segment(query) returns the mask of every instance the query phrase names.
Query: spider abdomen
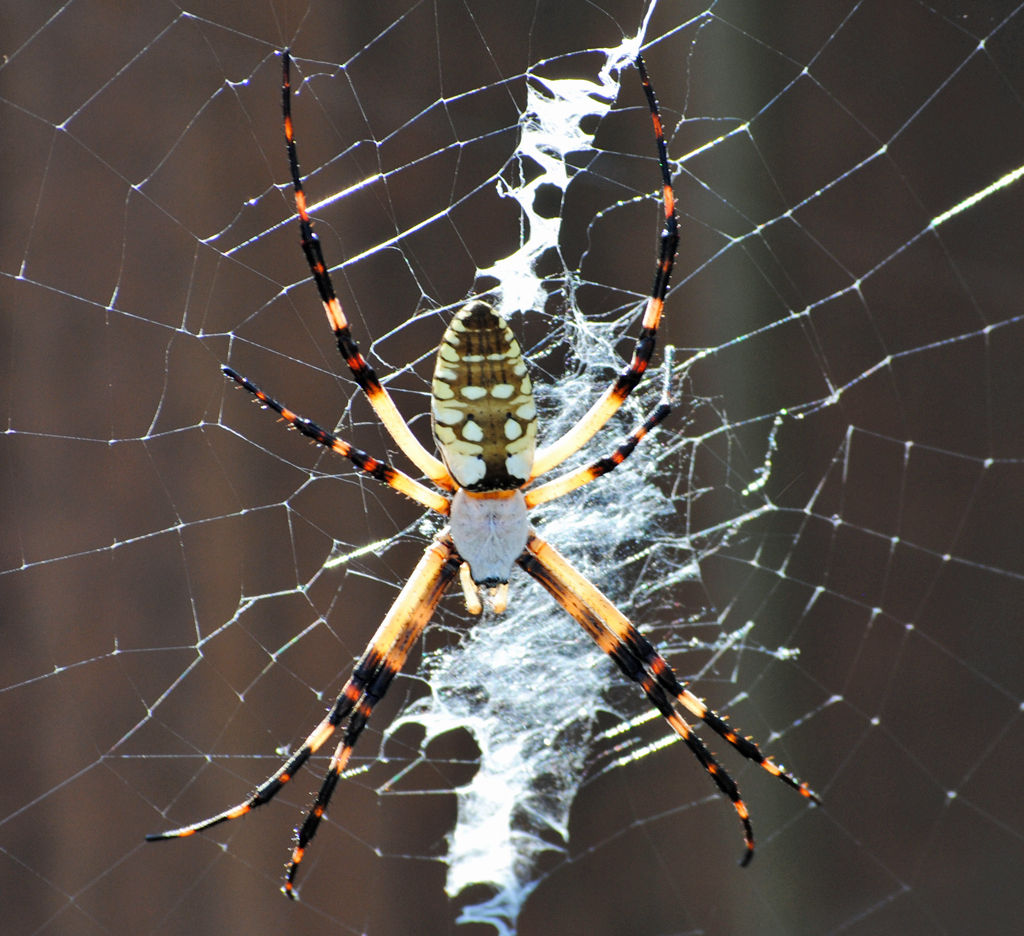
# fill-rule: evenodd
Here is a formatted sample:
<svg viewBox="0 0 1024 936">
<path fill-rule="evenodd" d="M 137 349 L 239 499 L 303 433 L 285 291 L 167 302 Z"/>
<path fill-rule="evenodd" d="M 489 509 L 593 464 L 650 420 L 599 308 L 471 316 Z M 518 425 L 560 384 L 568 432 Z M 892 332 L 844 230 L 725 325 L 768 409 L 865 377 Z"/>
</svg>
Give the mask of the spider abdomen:
<svg viewBox="0 0 1024 936">
<path fill-rule="evenodd" d="M 524 485 L 532 472 L 537 430 L 532 386 L 519 345 L 504 319 L 483 301 L 470 301 L 454 316 L 439 345 L 432 385 L 432 428 L 439 450 L 456 483 L 471 491 L 514 490 Z"/>
</svg>

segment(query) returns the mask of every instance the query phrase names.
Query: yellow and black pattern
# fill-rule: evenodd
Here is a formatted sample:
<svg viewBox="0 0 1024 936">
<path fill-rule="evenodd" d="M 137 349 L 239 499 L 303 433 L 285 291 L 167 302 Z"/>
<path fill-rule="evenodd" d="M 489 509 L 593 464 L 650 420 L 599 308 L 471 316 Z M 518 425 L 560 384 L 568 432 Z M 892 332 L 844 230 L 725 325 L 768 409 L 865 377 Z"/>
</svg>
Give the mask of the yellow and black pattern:
<svg viewBox="0 0 1024 936">
<path fill-rule="evenodd" d="M 340 735 L 322 784 L 297 833 L 282 890 L 295 899 L 295 877 L 365 725 L 455 578 L 461 578 L 469 614 L 482 613 L 481 586 L 487 589 L 492 612 L 502 613 L 508 599 L 508 574 L 515 563 L 536 579 L 638 686 L 684 742 L 734 807 L 743 827 L 747 863 L 755 843 L 749 814 L 735 783 L 675 707 L 680 705 L 742 754 L 810 800 L 819 800 L 812 790 L 781 767 L 679 682 L 665 658 L 609 600 L 529 527 L 528 509 L 565 495 L 621 465 L 670 410 L 671 349 L 666 349 L 666 384 L 659 404 L 611 453 L 532 489 L 533 480 L 562 464 L 608 422 L 645 373 L 653 353 L 678 243 L 678 224 L 665 138 L 657 103 L 641 57 L 636 62 L 653 123 L 662 180 L 664 227 L 660 235 L 655 276 L 630 364 L 568 433 L 535 453 L 537 426 L 532 387 L 521 349 L 504 320 L 486 302 L 470 301 L 456 315 L 440 343 L 432 385 L 432 428 L 443 462 L 427 451 L 417 439 L 357 346 L 332 284 L 307 208 L 297 157 L 290 110 L 289 52 L 283 51 L 282 104 L 285 134 L 303 250 L 341 354 L 395 444 L 442 493 L 434 490 L 293 412 L 229 367 L 223 372 L 303 435 L 350 460 L 357 469 L 451 520 L 431 541 L 327 714 L 292 755 L 242 802 L 207 819 L 147 837 L 150 841 L 182 838 L 245 815 L 272 799 L 337 731 Z"/>
<path fill-rule="evenodd" d="M 458 312 L 444 334 L 438 352 L 432 384 L 432 428 L 447 467 L 459 485 L 469 491 L 513 490 L 523 486 L 531 474 L 537 429 L 536 411 L 531 381 L 519 345 L 503 318 L 484 302 L 472 300 Z"/>
</svg>

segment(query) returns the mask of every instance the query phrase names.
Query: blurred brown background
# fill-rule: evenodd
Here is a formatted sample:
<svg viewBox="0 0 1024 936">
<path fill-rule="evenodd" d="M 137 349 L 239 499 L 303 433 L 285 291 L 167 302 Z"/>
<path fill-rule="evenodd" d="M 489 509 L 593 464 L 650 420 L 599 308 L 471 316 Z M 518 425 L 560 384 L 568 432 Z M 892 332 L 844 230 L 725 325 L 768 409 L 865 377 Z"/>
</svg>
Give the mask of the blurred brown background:
<svg viewBox="0 0 1024 936">
<path fill-rule="evenodd" d="M 417 537 L 335 574 L 316 574 L 334 539 L 358 548 L 413 524 L 418 512 L 388 492 L 349 481 L 309 480 L 306 466 L 332 467 L 226 388 L 217 366 L 229 361 L 308 414 L 330 423 L 352 397 L 308 282 L 290 215 L 279 113 L 279 47 L 292 45 L 304 79 L 298 133 L 311 201 L 385 173 L 318 215 L 329 261 L 356 257 L 457 203 L 455 210 L 337 274 L 345 308 L 382 370 L 419 359 L 437 342 L 438 315 L 394 332 L 415 311 L 455 303 L 473 287 L 473 272 L 516 248 L 518 218 L 487 182 L 514 150 L 526 70 L 540 59 L 617 45 L 644 17 L 641 3 L 265 3 L 32 5 L 0 2 L 0 352 L 0 550 L 0 714 L 7 779 L 0 787 L 0 892 L 11 934 L 452 933 L 459 906 L 445 898 L 442 845 L 454 809 L 449 797 L 378 796 L 371 780 L 347 782 L 305 868 L 300 905 L 278 895 L 278 873 L 312 779 L 221 836 L 147 847 L 142 835 L 222 809 L 273 768 L 276 748 L 296 743 L 338 686 L 415 560 Z M 930 221 L 1024 164 L 1024 10 L 1009 2 L 714 3 L 710 8 L 677 0 L 655 8 L 647 52 L 677 159 L 690 152 L 677 185 L 684 234 L 664 332 L 680 349 L 716 349 L 691 369 L 688 390 L 724 410 L 736 431 L 707 453 L 708 478 L 734 502 L 763 460 L 771 414 L 787 408 L 766 493 L 780 508 L 703 568 L 702 601 L 724 610 L 727 630 L 754 619 L 756 644 L 800 649 L 789 663 L 752 655 L 723 663 L 722 684 L 701 687 L 718 705 L 743 693 L 734 718 L 825 794 L 826 810 L 811 811 L 755 769 L 736 769 L 760 837 L 758 860 L 740 872 L 735 818 L 678 746 L 588 784 L 574 806 L 568 860 L 553 860 L 522 914 L 520 933 L 914 934 L 1011 931 L 1022 917 L 1021 696 L 1022 521 L 1022 181 L 930 229 Z M 569 191 L 563 256 L 571 267 L 589 247 L 580 302 L 600 314 L 647 290 L 654 258 L 650 201 L 588 230 L 595 211 L 655 187 L 643 99 L 627 74 L 619 105 L 597 135 L 603 157 Z M 366 449 L 388 449 L 357 398 L 345 418 Z M 410 375 L 396 393 L 406 413 L 425 412 L 421 379 Z M 594 55 L 555 60 L 549 75 L 593 70 Z M 385 723 L 403 701 L 398 690 L 377 716 Z"/>
</svg>

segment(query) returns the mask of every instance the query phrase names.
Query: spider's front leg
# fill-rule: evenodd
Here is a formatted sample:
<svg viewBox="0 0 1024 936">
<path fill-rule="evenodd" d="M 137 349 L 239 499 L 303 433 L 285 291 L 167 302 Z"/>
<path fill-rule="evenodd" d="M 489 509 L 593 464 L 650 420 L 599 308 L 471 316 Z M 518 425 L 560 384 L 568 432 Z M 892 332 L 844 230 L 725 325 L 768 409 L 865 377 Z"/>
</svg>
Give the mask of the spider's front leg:
<svg viewBox="0 0 1024 936">
<path fill-rule="evenodd" d="M 271 800 L 347 718 L 344 734 L 331 759 L 327 773 L 297 836 L 297 842 L 287 867 L 283 891 L 294 899 L 294 879 L 306 848 L 318 829 L 338 780 L 375 705 L 384 695 L 393 678 L 402 668 L 409 654 L 444 594 L 455 578 L 462 562 L 448 533 L 443 531 L 431 543 L 384 619 L 328 713 L 291 757 L 244 801 L 212 817 L 180 828 L 146 836 L 147 842 L 187 837 L 223 822 L 238 818 Z"/>
<path fill-rule="evenodd" d="M 674 707 L 673 701 L 678 701 L 742 754 L 816 804 L 821 801 L 807 784 L 794 777 L 761 752 L 755 741 L 737 734 L 724 719 L 681 685 L 669 665 L 653 646 L 604 595 L 549 544 L 531 532 L 526 549 L 518 564 L 541 584 L 615 662 L 627 677 L 638 684 L 654 707 L 661 713 L 710 775 L 720 790 L 732 803 L 743 826 L 747 851 L 741 864 L 746 864 L 753 856 L 754 838 L 747 808 L 734 781 Z"/>
</svg>

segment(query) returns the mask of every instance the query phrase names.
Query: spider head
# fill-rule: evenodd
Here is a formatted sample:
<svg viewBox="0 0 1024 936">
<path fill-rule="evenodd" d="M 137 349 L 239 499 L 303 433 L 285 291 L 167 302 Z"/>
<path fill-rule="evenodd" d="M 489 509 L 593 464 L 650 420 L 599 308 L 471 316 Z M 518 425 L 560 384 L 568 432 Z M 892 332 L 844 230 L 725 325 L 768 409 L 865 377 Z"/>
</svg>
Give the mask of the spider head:
<svg viewBox="0 0 1024 936">
<path fill-rule="evenodd" d="M 525 548 L 529 532 L 525 498 L 520 490 L 484 492 L 472 492 L 460 488 L 453 497 L 450 514 L 450 534 L 463 563 L 461 574 L 467 609 L 476 615 L 482 611 L 480 588 L 487 589 L 488 604 L 497 612 L 503 612 L 507 603 L 507 583 L 514 564 Z"/>
</svg>

